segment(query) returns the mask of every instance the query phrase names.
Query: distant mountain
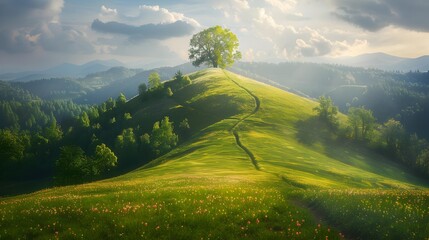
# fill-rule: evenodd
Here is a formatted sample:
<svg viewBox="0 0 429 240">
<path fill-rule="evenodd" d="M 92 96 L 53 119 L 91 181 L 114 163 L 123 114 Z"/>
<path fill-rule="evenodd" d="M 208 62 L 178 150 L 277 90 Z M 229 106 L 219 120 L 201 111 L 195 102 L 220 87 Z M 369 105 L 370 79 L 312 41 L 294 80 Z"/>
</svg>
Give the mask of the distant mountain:
<svg viewBox="0 0 429 240">
<path fill-rule="evenodd" d="M 79 78 L 84 77 L 89 74 L 99 72 L 106 71 L 112 67 L 123 66 L 123 64 L 116 60 L 96 60 L 80 65 L 68 63 L 64 63 L 54 67 L 45 70 L 39 71 L 27 71 L 23 72 L 11 73 L 0 74 L 0 80 L 8 81 L 21 82 L 26 82 L 34 80 L 42 79 L 59 78 Z"/>
<path fill-rule="evenodd" d="M 369 54 L 365 54 L 353 57 L 329 58 L 325 58 L 317 59 L 316 62 L 320 62 L 350 66 L 377 69 L 388 71 L 399 71 L 403 72 L 416 71 L 423 71 L 425 72 L 429 70 L 429 56 L 423 56 L 416 58 L 404 58 L 390 55 L 383 53 L 371 53 Z"/>
<path fill-rule="evenodd" d="M 90 94 L 95 90 L 111 85 L 116 81 L 118 81 L 132 77 L 141 72 L 143 70 L 137 69 L 129 69 L 122 67 L 112 67 L 105 71 L 89 74 L 85 77 L 81 78 L 50 78 L 21 82 L 9 82 L 13 85 L 28 91 L 33 94 L 45 100 L 73 99 Z"/>
<path fill-rule="evenodd" d="M 147 83 L 149 74 L 154 71 L 158 72 L 160 74 L 161 80 L 168 80 L 172 78 L 176 72 L 180 70 L 184 74 L 186 74 L 203 69 L 205 67 L 198 68 L 194 67 L 191 63 L 188 63 L 173 67 L 165 67 L 157 68 L 150 70 L 142 71 L 130 77 L 114 81 L 110 84 L 100 88 L 87 95 L 83 95 L 80 97 L 73 100 L 78 103 L 91 104 L 95 104 L 100 103 L 106 100 L 110 97 L 115 98 L 121 93 L 122 93 L 128 98 L 134 97 L 138 92 L 138 86 L 142 83 Z"/>
<path fill-rule="evenodd" d="M 143 71 L 144 70 L 138 69 L 130 69 L 123 67 L 113 67 L 109 69 L 108 70 L 89 74 L 85 77 L 83 78 L 77 79 L 77 81 L 83 84 L 94 89 L 98 89 L 102 87 L 104 87 L 116 81 L 129 78 L 134 76 L 139 73 Z"/>
</svg>

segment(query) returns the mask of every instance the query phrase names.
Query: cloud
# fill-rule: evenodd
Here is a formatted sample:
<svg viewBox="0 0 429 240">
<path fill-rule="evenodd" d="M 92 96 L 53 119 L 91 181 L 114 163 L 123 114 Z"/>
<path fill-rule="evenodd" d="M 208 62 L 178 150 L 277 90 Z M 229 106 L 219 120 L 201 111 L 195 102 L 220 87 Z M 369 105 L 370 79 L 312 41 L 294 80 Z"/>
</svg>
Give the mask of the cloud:
<svg viewBox="0 0 429 240">
<path fill-rule="evenodd" d="M 95 52 L 94 47 L 87 39 L 87 37 L 85 33 L 69 26 L 65 26 L 59 23 L 50 23 L 45 30 L 43 34 L 40 34 L 39 39 L 39 43 L 42 48 L 48 51 L 58 52 L 77 53 L 81 53 L 90 54 Z"/>
<path fill-rule="evenodd" d="M 191 25 L 185 22 L 181 21 L 177 21 L 173 23 L 153 24 L 149 24 L 138 26 L 134 26 L 123 23 L 115 22 L 110 22 L 104 23 L 97 19 L 92 22 L 91 28 L 96 31 L 103 33 L 106 33 L 122 35 L 129 37 L 129 40 L 136 42 L 151 39 L 164 40 L 169 38 L 185 36 L 191 34 L 194 29 Z"/>
<path fill-rule="evenodd" d="M 195 19 L 188 17 L 187 17 L 182 13 L 181 13 L 170 11 L 157 5 L 152 6 L 146 5 L 140 5 L 139 8 L 140 13 L 137 17 L 138 19 L 143 20 L 147 23 L 173 23 L 179 21 L 185 22 L 194 27 L 200 27 L 200 24 Z"/>
<path fill-rule="evenodd" d="M 265 2 L 278 9 L 284 13 L 288 13 L 289 11 L 294 9 L 297 3 L 297 1 L 295 0 L 265 0 Z"/>
<path fill-rule="evenodd" d="M 425 0 L 415 0 L 411 1 L 395 0 L 362 0 L 358 1 L 352 0 L 332 0 L 336 9 L 333 15 L 343 20 L 351 23 L 369 31 L 376 31 L 389 26 L 395 26 L 412 30 L 425 32 L 429 32 L 429 24 L 427 24 L 429 20 L 429 1 Z"/>
<path fill-rule="evenodd" d="M 258 13 L 257 17 L 253 18 L 253 21 L 263 27 L 267 27 L 271 28 L 276 31 L 278 31 L 280 32 L 284 30 L 284 26 L 280 24 L 277 23 L 271 15 L 267 14 L 266 10 L 264 8 L 260 8 L 259 10 L 258 8 Z"/>
<path fill-rule="evenodd" d="M 251 9 L 248 1 L 246 0 L 218 0 L 220 1 L 215 1 L 212 3 L 212 7 L 217 10 L 220 10 L 225 18 L 234 20 L 236 22 L 240 22 L 242 19 L 242 17 L 246 18 L 246 12 L 250 10 Z"/>
<path fill-rule="evenodd" d="M 240 11 L 248 9 L 250 9 L 250 6 L 248 1 L 246 0 L 218 0 L 220 1 L 216 1 L 213 3 L 213 7 L 216 9 L 223 10 L 231 10 Z"/>
<path fill-rule="evenodd" d="M 252 46 L 255 48 L 265 45 L 271 48 L 269 56 L 278 58 L 292 60 L 302 58 L 307 58 L 325 56 L 337 56 L 352 49 L 360 47 L 367 44 L 367 40 L 356 39 L 345 34 L 341 35 L 330 30 L 324 29 L 324 30 L 307 27 L 297 27 L 281 25 L 272 17 L 269 21 L 265 21 L 264 24 L 257 24 L 253 25 L 252 32 L 257 33 L 258 37 L 265 39 L 266 43 L 258 43 L 259 46 Z M 267 23 L 272 21 L 272 24 Z"/>
<path fill-rule="evenodd" d="M 118 14 L 117 9 L 115 9 L 109 8 L 104 5 L 103 6 L 102 4 L 101 9 L 102 14 L 109 15 L 117 16 L 116 15 Z"/>
<path fill-rule="evenodd" d="M 60 23 L 59 16 L 62 10 L 64 4 L 63 0 L 28 0 L 24 2 L 11 0 L 3 0 L 0 6 L 0 50 L 9 53 L 24 53 L 39 50 L 65 52 L 63 51 L 82 52 L 91 52 L 91 45 L 85 37 L 83 33 L 70 27 L 64 26 Z"/>
</svg>

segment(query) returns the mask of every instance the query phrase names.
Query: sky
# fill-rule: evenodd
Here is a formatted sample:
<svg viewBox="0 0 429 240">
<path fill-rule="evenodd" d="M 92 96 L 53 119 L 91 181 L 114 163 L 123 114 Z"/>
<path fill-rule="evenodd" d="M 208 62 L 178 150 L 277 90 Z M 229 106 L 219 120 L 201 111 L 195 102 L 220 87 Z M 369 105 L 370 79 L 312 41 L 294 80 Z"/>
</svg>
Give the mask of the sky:
<svg viewBox="0 0 429 240">
<path fill-rule="evenodd" d="M 0 72 L 46 68 L 66 62 L 80 64 L 97 59 L 115 59 L 134 67 L 143 67 L 150 64 L 165 65 L 175 65 L 189 61 L 187 53 L 191 36 L 206 28 L 218 25 L 229 29 L 238 36 L 243 61 L 263 61 L 270 62 L 293 61 L 308 61 L 319 58 L 334 58 L 358 55 L 368 53 L 381 52 L 397 56 L 415 58 L 429 53 L 429 0 L 242 0 L 209 0 L 205 1 L 189 0 L 160 0 L 156 1 L 130 0 L 0 0 Z"/>
</svg>

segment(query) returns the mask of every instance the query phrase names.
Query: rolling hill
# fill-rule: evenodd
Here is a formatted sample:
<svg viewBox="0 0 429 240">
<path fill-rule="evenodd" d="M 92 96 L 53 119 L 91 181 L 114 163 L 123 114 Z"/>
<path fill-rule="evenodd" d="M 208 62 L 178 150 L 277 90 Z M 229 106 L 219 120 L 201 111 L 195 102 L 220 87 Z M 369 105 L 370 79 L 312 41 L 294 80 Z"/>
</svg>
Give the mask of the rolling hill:
<svg viewBox="0 0 429 240">
<path fill-rule="evenodd" d="M 323 64 L 290 62 L 274 64 L 268 63 L 249 63 L 239 62 L 232 67 L 231 71 L 297 94 L 304 97 L 316 99 L 323 95 L 330 96 L 342 112 L 347 114 L 349 107 L 364 107 L 373 111 L 374 115 L 380 123 L 393 118 L 400 121 L 409 132 L 414 133 L 429 140 L 429 130 L 426 120 L 429 116 L 429 97 L 428 92 L 429 74 L 425 72 L 411 72 L 407 73 L 391 72 L 386 72 L 379 70 Z"/>
<path fill-rule="evenodd" d="M 40 79 L 61 78 L 75 78 L 84 77 L 89 74 L 94 73 L 105 71 L 113 67 L 123 66 L 123 63 L 115 60 L 94 60 L 81 65 L 66 63 L 61 64 L 42 71 L 30 71 L 11 73 L 6 73 L 0 74 L 0 80 L 5 81 L 21 82 L 25 82 L 32 81 Z"/>
<path fill-rule="evenodd" d="M 124 106 L 132 113 L 134 120 L 166 115 L 176 122 L 184 117 L 188 117 L 192 132 L 192 137 L 167 154 L 138 169 L 118 177 L 87 184 L 48 189 L 30 194 L 0 199 L 0 238 L 23 238 L 36 239 L 55 238 L 194 239 L 239 239 L 243 238 L 262 239 L 340 239 L 344 236 L 364 239 L 393 238 L 420 239 L 429 236 L 428 217 L 429 193 L 426 189 L 428 183 L 414 176 L 389 160 L 371 151 L 352 144 L 338 142 L 314 122 L 314 109 L 316 102 L 262 83 L 220 69 L 209 69 L 189 74 L 194 83 L 174 93 L 172 97 L 163 99 L 144 106 L 138 98 L 133 99 Z"/>
</svg>

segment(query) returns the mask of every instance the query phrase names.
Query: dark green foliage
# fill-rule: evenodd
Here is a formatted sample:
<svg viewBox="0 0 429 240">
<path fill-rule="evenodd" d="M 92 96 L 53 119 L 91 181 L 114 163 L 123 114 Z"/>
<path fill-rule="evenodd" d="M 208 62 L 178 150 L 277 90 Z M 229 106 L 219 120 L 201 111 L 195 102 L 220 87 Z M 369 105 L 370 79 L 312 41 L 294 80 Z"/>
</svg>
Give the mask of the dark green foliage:
<svg viewBox="0 0 429 240">
<path fill-rule="evenodd" d="M 165 153 L 167 152 L 177 145 L 178 141 L 178 137 L 174 132 L 174 130 L 173 123 L 169 121 L 169 117 L 163 117 L 165 118 L 161 122 L 156 122 L 153 126 L 151 138 L 151 145 L 156 155 L 160 155 Z"/>
<path fill-rule="evenodd" d="M 421 151 L 417 159 L 417 164 L 419 168 L 420 169 L 427 175 L 429 175 L 429 147 L 428 147 Z"/>
<path fill-rule="evenodd" d="M 90 120 L 87 113 L 85 112 L 83 112 L 82 116 L 80 118 L 80 125 L 85 128 L 90 126 Z"/>
<path fill-rule="evenodd" d="M 169 86 L 166 90 L 166 94 L 168 97 L 172 97 L 173 96 L 173 92 Z"/>
<path fill-rule="evenodd" d="M 143 84 L 140 84 L 138 89 L 139 95 L 142 95 L 146 93 L 147 91 L 147 85 L 145 83 L 141 83 Z"/>
<path fill-rule="evenodd" d="M 121 135 L 118 135 L 117 138 L 116 143 L 117 147 L 122 149 L 131 148 L 134 144 L 135 146 L 136 141 L 133 129 L 132 128 L 128 128 L 123 130 Z"/>
<path fill-rule="evenodd" d="M 157 72 L 153 72 L 149 75 L 148 80 L 148 89 L 149 91 L 153 91 L 161 87 L 162 86 L 159 73 Z"/>
<path fill-rule="evenodd" d="M 35 81 L 28 82 L 22 83 L 16 83 L 16 86 L 26 90 L 39 97 L 45 100 L 70 100 L 77 97 L 85 95 L 92 90 L 89 87 L 74 79 L 64 78 L 54 78 L 52 79 L 43 79 Z"/>
<path fill-rule="evenodd" d="M 185 139 L 189 137 L 190 129 L 190 127 L 189 122 L 187 118 L 183 119 L 179 124 L 179 132 L 181 137 L 181 141 L 183 141 L 183 139 Z"/>
<path fill-rule="evenodd" d="M 371 110 L 368 110 L 362 107 L 360 108 L 355 108 L 353 107 L 349 109 L 348 122 L 349 123 L 351 128 L 352 128 L 352 137 L 356 140 L 360 140 L 364 141 L 369 140 L 370 136 L 376 125 L 376 120 L 374 116 L 373 115 Z"/>
<path fill-rule="evenodd" d="M 103 142 L 101 145 L 97 145 L 96 147 L 92 165 L 92 173 L 95 175 L 99 175 L 105 172 L 110 170 L 113 167 L 117 166 L 117 158 L 110 148 L 108 148 Z"/>
<path fill-rule="evenodd" d="M 56 162 L 56 175 L 55 179 L 58 184 L 70 184 L 74 183 L 81 182 L 85 179 L 90 175 L 90 171 L 87 157 L 85 156 L 85 152 L 79 147 L 74 145 L 72 146 L 67 146 L 61 147 L 61 152 L 59 158 Z"/>
<path fill-rule="evenodd" d="M 78 146 L 73 145 L 61 147 L 60 155 L 56 163 L 56 170 L 55 179 L 57 184 L 63 185 L 84 182 L 92 180 L 111 169 L 117 165 L 117 158 L 113 152 L 103 143 L 96 146 L 94 154 L 92 157 L 86 156 L 84 151 Z"/>
<path fill-rule="evenodd" d="M 316 107 L 312 110 L 316 111 L 320 119 L 329 125 L 330 127 L 335 128 L 338 126 L 338 118 L 337 120 L 338 109 L 333 103 L 331 98 L 329 97 L 321 96 L 319 99 L 319 106 Z"/>
<path fill-rule="evenodd" d="M 176 91 L 181 89 L 186 86 L 191 84 L 192 82 L 189 76 L 184 76 L 181 71 L 178 71 L 173 78 L 173 80 L 165 83 L 166 88 L 167 87 L 169 87 L 174 91 Z"/>
<path fill-rule="evenodd" d="M 150 143 L 150 135 L 146 133 L 144 133 L 140 138 L 140 140 L 142 144 L 149 145 Z"/>
<path fill-rule="evenodd" d="M 106 104 L 106 111 L 113 110 L 116 106 L 116 101 L 112 98 L 111 97 L 105 102 Z"/>
<path fill-rule="evenodd" d="M 62 129 L 57 125 L 57 122 L 54 117 L 51 122 L 50 126 L 46 127 L 44 131 L 44 136 L 52 141 L 59 141 L 62 139 L 63 135 Z"/>
<path fill-rule="evenodd" d="M 124 94 L 122 93 L 121 92 L 116 101 L 116 102 L 118 106 L 123 106 L 126 102 L 127 100 Z"/>
<path fill-rule="evenodd" d="M 5 162 L 12 161 L 16 161 L 20 160 L 24 157 L 24 153 L 25 147 L 21 137 L 9 130 L 0 130 L 0 165 Z"/>
<path fill-rule="evenodd" d="M 54 117 L 58 123 L 71 118 L 78 116 L 87 109 L 87 106 L 80 106 L 68 101 L 34 101 L 28 102 L 6 101 L 0 101 L 0 120 L 0 128 L 13 128 L 25 130 L 38 130 L 43 127 L 48 126 L 52 121 Z"/>
<path fill-rule="evenodd" d="M 133 118 L 132 117 L 130 113 L 124 113 L 123 119 L 125 120 L 129 120 Z"/>
<path fill-rule="evenodd" d="M 159 97 L 166 96 L 172 96 L 172 90 L 168 91 L 168 86 L 166 89 L 163 83 L 161 83 L 160 76 L 157 72 L 153 72 L 149 75 L 148 80 L 148 88 L 146 92 L 145 88 L 146 86 L 144 83 L 139 86 L 139 92 L 140 98 L 144 101 L 150 99 L 161 98 Z"/>
<path fill-rule="evenodd" d="M 190 129 L 190 126 L 187 118 L 185 118 L 181 123 L 180 121 L 179 127 L 183 129 Z"/>
<path fill-rule="evenodd" d="M 401 143 L 406 136 L 406 132 L 402 125 L 399 121 L 393 119 L 389 119 L 388 121 L 383 124 L 382 133 L 382 138 L 383 136 L 385 143 L 386 141 L 386 146 L 389 151 L 394 153 L 397 154 L 397 152 L 400 148 Z"/>
<path fill-rule="evenodd" d="M 132 164 L 129 162 L 132 162 L 135 158 L 137 156 L 138 146 L 135 134 L 133 128 L 128 128 L 123 130 L 121 134 L 116 137 L 115 146 L 115 150 L 120 158 L 121 159 L 120 164 Z"/>
</svg>

